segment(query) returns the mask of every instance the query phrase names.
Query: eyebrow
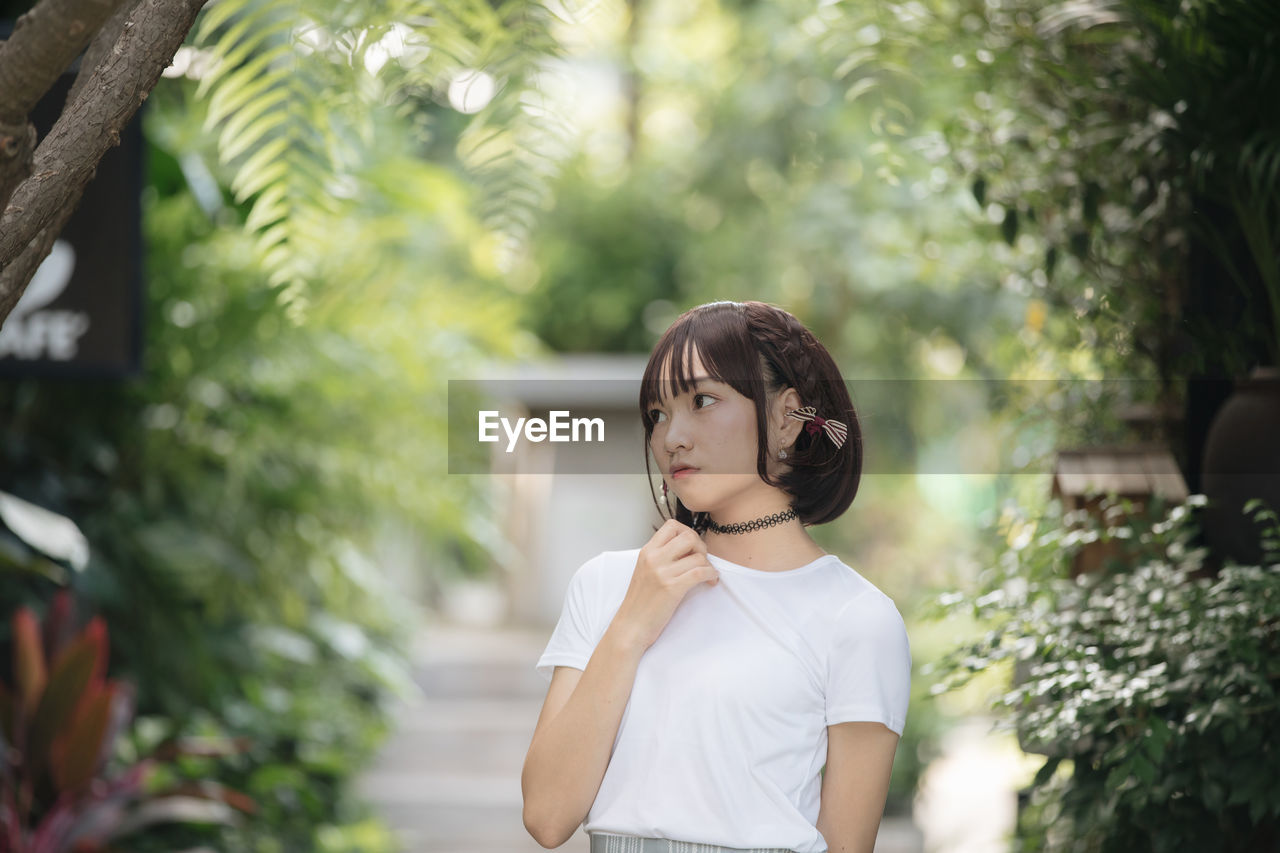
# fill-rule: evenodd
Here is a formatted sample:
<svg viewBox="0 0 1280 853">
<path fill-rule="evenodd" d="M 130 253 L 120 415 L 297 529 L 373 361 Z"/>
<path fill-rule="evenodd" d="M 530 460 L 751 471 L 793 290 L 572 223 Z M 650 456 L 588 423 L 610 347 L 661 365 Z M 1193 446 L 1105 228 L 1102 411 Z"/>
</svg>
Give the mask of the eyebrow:
<svg viewBox="0 0 1280 853">
<path fill-rule="evenodd" d="M 702 375 L 703 376 L 691 377 L 688 383 L 693 386 L 698 386 L 704 384 L 723 384 L 718 380 L 710 376 Z"/>
<path fill-rule="evenodd" d="M 689 381 L 690 384 L 695 387 L 705 383 L 710 384 L 723 384 L 718 380 L 706 375 L 691 377 Z M 662 399 L 656 399 L 654 402 L 660 403 Z"/>
</svg>

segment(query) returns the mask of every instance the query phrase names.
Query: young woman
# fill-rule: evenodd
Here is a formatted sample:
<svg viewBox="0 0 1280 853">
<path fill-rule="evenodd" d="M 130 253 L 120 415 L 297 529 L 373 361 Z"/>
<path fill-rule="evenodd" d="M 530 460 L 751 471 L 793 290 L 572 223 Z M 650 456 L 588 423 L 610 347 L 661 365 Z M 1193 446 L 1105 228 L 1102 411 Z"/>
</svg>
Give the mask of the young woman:
<svg viewBox="0 0 1280 853">
<path fill-rule="evenodd" d="M 835 555 L 823 552 L 804 528 L 837 519 L 853 502 L 861 474 L 861 433 L 846 386 L 830 354 L 794 316 L 761 302 L 713 302 L 681 315 L 656 345 L 642 379 L 640 406 L 649 451 L 661 472 L 668 519 L 640 549 L 603 552 L 579 567 L 570 584 L 561 618 L 536 668 L 551 681 L 522 772 L 525 829 L 546 849 L 562 845 L 585 822 L 593 853 L 713 853 L 724 848 L 809 853 L 873 850 L 908 704 L 911 660 L 906 628 L 892 600 Z"/>
</svg>

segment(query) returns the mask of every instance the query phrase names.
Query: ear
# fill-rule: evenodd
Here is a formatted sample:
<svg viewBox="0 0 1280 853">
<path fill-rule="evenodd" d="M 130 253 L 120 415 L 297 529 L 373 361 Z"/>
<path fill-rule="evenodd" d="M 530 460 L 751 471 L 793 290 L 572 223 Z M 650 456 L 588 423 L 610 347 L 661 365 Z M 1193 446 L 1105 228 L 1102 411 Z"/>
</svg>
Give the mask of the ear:
<svg viewBox="0 0 1280 853">
<path fill-rule="evenodd" d="M 776 396 L 770 410 L 770 429 L 778 436 L 779 446 L 788 447 L 792 445 L 804 427 L 805 423 L 794 418 L 786 417 L 786 413 L 795 409 L 800 408 L 803 404 L 801 397 L 794 387 L 789 387 Z"/>
</svg>

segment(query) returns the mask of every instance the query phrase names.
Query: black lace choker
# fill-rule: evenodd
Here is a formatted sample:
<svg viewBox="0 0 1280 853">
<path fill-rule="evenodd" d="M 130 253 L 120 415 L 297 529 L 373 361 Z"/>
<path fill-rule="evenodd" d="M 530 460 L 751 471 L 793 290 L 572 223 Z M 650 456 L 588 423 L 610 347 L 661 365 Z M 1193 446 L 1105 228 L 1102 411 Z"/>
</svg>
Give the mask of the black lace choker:
<svg viewBox="0 0 1280 853">
<path fill-rule="evenodd" d="M 709 529 L 714 532 L 724 534 L 734 534 L 745 533 L 770 527 L 798 517 L 793 507 L 786 511 L 750 521 L 723 525 L 719 525 L 711 519 L 709 513 L 699 513 L 693 527 L 697 532 L 702 533 Z"/>
</svg>

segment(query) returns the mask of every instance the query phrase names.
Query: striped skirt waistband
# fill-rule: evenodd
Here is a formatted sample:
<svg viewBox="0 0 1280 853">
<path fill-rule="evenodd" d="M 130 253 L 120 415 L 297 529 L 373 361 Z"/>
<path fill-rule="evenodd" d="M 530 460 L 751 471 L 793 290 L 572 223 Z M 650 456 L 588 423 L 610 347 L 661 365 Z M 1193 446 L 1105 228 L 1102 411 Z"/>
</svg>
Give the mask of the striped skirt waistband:
<svg viewBox="0 0 1280 853">
<path fill-rule="evenodd" d="M 674 840 L 594 832 L 589 834 L 590 840 L 590 853 L 793 853 L 788 848 L 738 848 L 702 843 L 684 842 Z"/>
</svg>

